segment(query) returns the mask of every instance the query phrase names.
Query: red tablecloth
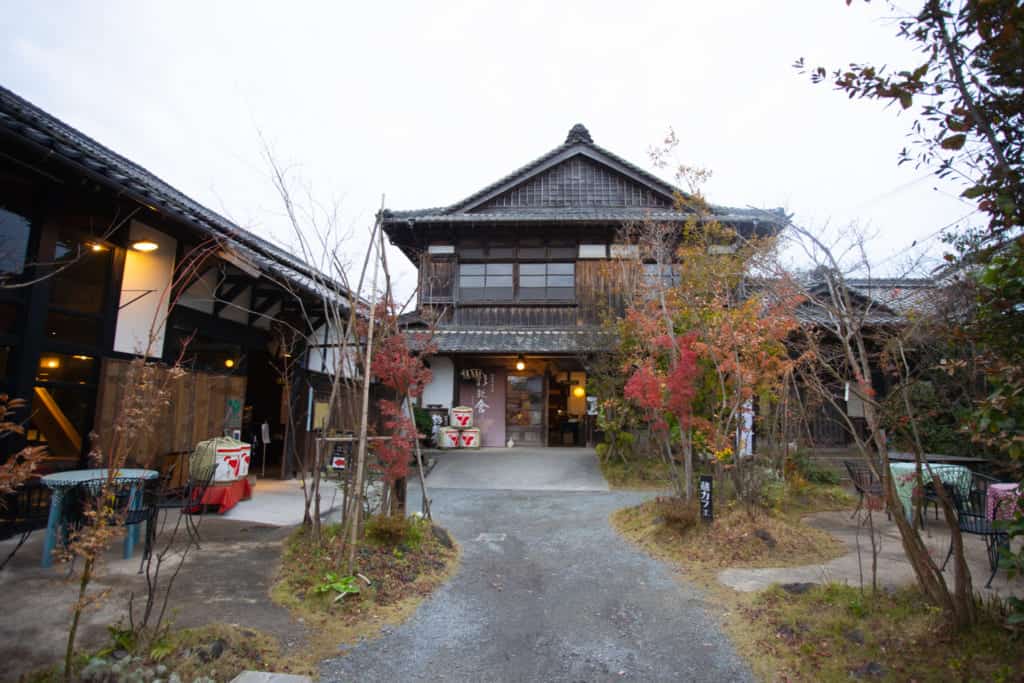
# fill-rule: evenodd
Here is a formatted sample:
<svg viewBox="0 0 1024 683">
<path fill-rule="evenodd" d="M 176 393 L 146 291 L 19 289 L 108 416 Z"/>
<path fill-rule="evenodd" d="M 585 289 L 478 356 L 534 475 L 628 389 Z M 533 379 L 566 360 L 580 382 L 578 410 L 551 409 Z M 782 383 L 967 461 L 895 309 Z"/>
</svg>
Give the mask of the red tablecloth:
<svg viewBox="0 0 1024 683">
<path fill-rule="evenodd" d="M 247 477 L 228 483 L 211 485 L 206 491 L 199 504 L 203 506 L 218 506 L 218 513 L 223 514 L 235 506 L 239 501 L 251 499 L 252 487 Z"/>
</svg>

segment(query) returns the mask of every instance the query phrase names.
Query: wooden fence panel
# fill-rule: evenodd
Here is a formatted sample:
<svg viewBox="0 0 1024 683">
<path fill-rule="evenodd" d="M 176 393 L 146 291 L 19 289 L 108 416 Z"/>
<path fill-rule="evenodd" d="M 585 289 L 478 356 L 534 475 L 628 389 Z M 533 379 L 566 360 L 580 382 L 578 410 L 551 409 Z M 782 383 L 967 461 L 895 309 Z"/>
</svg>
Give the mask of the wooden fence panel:
<svg viewBox="0 0 1024 683">
<path fill-rule="evenodd" d="M 246 378 L 241 376 L 228 376 L 202 372 L 188 372 L 170 383 L 168 405 L 163 406 L 151 421 L 152 428 L 145 434 L 125 444 L 129 463 L 150 466 L 157 462 L 158 457 L 167 453 L 189 451 L 200 441 L 224 434 L 226 429 L 239 427 L 246 386 Z M 98 443 L 105 454 L 112 449 L 118 412 L 123 409 L 125 393 L 132 382 L 136 381 L 131 361 L 107 358 L 103 360 L 94 431 L 98 434 Z M 168 370 L 163 368 L 157 382 L 165 381 Z M 229 411 L 229 400 L 236 409 Z"/>
</svg>

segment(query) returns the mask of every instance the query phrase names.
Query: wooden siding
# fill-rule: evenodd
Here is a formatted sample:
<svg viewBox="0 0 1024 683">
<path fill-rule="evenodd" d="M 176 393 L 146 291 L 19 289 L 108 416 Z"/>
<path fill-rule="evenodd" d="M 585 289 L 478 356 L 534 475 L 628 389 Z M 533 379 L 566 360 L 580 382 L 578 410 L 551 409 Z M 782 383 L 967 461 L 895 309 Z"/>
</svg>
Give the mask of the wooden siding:
<svg viewBox="0 0 1024 683">
<path fill-rule="evenodd" d="M 483 204 L 477 211 L 484 212 L 523 208 L 603 207 L 640 207 L 665 208 L 672 205 L 661 194 L 601 164 L 583 157 L 573 157 Z"/>
<path fill-rule="evenodd" d="M 454 281 L 458 263 L 455 259 L 441 260 L 424 257 L 421 262 L 421 304 L 424 308 L 425 318 L 430 320 L 437 314 L 439 327 L 478 328 L 511 327 L 516 328 L 569 328 L 599 324 L 609 314 L 622 314 L 627 295 L 636 292 L 641 285 L 643 271 L 639 262 L 631 260 L 585 259 L 575 261 L 575 296 L 573 302 L 529 301 L 503 303 L 485 302 L 460 302 Z"/>
<path fill-rule="evenodd" d="M 569 306 L 507 305 L 509 306 L 461 306 L 454 309 L 450 320 L 441 324 L 460 328 L 471 327 L 488 328 L 505 327 L 528 328 L 556 328 L 575 327 L 578 323 L 576 306 Z"/>
<path fill-rule="evenodd" d="M 203 372 L 191 372 L 171 382 L 169 404 L 160 411 L 149 434 L 129 447 L 128 458 L 130 463 L 151 467 L 158 462 L 157 458 L 167 453 L 191 451 L 198 442 L 225 433 L 228 399 L 237 400 L 240 408 L 245 401 L 246 378 L 242 376 L 217 375 Z M 94 431 L 99 435 L 99 443 L 105 454 L 111 448 L 117 411 L 120 409 L 127 383 L 133 381 L 136 373 L 130 366 L 130 361 L 105 358 L 102 365 L 100 386 Z M 239 410 L 238 424 L 242 418 Z M 169 371 L 161 370 L 162 375 Z"/>
<path fill-rule="evenodd" d="M 597 324 L 608 314 L 621 314 L 625 307 L 626 294 L 636 291 L 642 275 L 642 269 L 639 262 L 631 260 L 616 260 L 582 260 L 577 262 L 576 271 L 576 294 L 580 320 L 585 324 Z"/>
<path fill-rule="evenodd" d="M 455 293 L 455 283 L 456 263 L 455 259 L 450 257 L 442 258 L 433 257 L 427 253 L 421 257 L 419 295 L 421 304 L 437 304 L 452 303 Z"/>
</svg>

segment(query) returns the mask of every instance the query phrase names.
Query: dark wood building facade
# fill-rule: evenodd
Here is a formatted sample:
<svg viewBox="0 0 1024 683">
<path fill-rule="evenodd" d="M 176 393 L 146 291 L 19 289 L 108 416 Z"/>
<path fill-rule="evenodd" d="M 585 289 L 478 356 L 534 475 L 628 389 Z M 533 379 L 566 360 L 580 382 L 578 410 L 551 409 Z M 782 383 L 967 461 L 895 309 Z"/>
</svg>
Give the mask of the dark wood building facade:
<svg viewBox="0 0 1024 683">
<path fill-rule="evenodd" d="M 622 238 L 624 227 L 647 220 L 681 225 L 693 215 L 677 208 L 682 191 L 594 143 L 586 128 L 576 124 L 560 146 L 460 202 L 447 207 L 414 211 L 384 211 L 384 227 L 390 239 L 419 268 L 418 325 L 432 325 L 438 353 L 430 361 L 435 378 L 421 402 L 440 411 L 458 405 L 473 406 L 484 446 L 527 445 L 584 445 L 588 403 L 583 358 L 612 344 L 599 333 L 599 317 L 615 294 L 611 269 L 629 269 L 640 279 L 656 275 L 640 260 L 637 247 Z M 718 220 L 748 235 L 775 230 L 782 213 L 711 207 Z"/>
<path fill-rule="evenodd" d="M 0 393 L 27 399 L 31 405 L 24 418 L 29 442 L 48 445 L 49 457 L 42 470 L 77 468 L 85 463 L 93 432 L 101 445 L 109 437 L 127 362 L 140 355 L 172 363 L 180 357 L 189 374 L 176 389 L 175 401 L 140 458 L 151 462 L 168 453 L 189 451 L 198 440 L 236 431 L 249 441 L 265 421 L 272 431 L 269 474 L 291 474 L 282 446 L 284 400 L 275 365 L 282 359 L 276 325 L 302 330 L 303 339 L 316 339 L 324 328 L 323 299 L 343 290 L 292 255 L 195 202 L 148 171 L 7 90 L 0 87 Z M 296 406 L 313 405 L 319 378 L 316 358 L 298 363 Z M 179 279 L 183 265 L 200 253 L 208 254 L 189 278 Z M 20 445 L 4 439 L 5 456 Z M 315 349 L 300 347 L 297 352 L 317 356 Z"/>
</svg>

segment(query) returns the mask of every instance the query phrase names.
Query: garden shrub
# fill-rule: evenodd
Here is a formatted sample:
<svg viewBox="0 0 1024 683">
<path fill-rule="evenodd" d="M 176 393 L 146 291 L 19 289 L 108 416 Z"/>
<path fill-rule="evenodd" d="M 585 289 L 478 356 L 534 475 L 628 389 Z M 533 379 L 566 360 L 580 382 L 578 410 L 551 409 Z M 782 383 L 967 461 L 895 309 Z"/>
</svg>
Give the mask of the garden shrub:
<svg viewBox="0 0 1024 683">
<path fill-rule="evenodd" d="M 748 469 L 756 482 L 756 487 L 752 486 L 752 490 L 757 490 L 760 500 L 751 502 L 759 503 L 761 507 L 776 510 L 781 509 L 786 495 L 786 481 L 777 470 L 764 466 L 755 466 Z"/>
<path fill-rule="evenodd" d="M 371 542 L 387 546 L 405 545 L 413 549 L 418 548 L 425 538 L 426 531 L 430 522 L 417 516 L 407 517 L 400 515 L 374 515 L 367 519 L 365 527 L 365 537 Z"/>
<path fill-rule="evenodd" d="M 431 415 L 428 411 L 417 406 L 414 406 L 413 410 L 414 414 L 414 419 L 417 431 L 426 436 L 430 436 L 433 431 L 433 423 Z"/>
<path fill-rule="evenodd" d="M 372 542 L 384 545 L 397 545 L 405 542 L 409 526 L 407 518 L 401 515 L 373 515 L 367 519 L 365 526 L 365 537 Z"/>
<path fill-rule="evenodd" d="M 821 467 L 815 463 L 807 452 L 798 450 L 789 455 L 792 470 L 787 465 L 787 472 L 793 480 L 793 475 L 797 474 L 808 482 L 816 484 L 829 485 L 838 485 L 840 481 L 839 474 L 832 470 Z"/>
<path fill-rule="evenodd" d="M 678 532 L 683 533 L 697 524 L 700 515 L 698 502 L 696 498 L 689 502 L 677 497 L 657 497 L 654 503 L 655 519 L 660 518 L 665 526 Z"/>
</svg>

